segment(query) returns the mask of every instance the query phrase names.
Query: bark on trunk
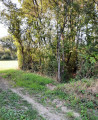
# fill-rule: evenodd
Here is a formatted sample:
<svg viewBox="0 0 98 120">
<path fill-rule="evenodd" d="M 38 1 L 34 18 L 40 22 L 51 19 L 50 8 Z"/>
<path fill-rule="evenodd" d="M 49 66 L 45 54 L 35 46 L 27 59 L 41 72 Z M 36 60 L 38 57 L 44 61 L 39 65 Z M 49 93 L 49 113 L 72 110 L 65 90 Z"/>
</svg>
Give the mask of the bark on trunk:
<svg viewBox="0 0 98 120">
<path fill-rule="evenodd" d="M 62 71 L 62 76 L 64 74 L 64 70 L 65 64 L 64 65 L 65 61 L 65 57 L 64 53 L 65 55 L 64 48 L 64 35 L 62 33 L 61 37 L 62 43 L 62 62 L 63 64 L 62 69 L 61 73 Z"/>
<path fill-rule="evenodd" d="M 60 35 L 57 42 L 57 54 L 58 66 L 58 78 L 57 79 L 59 83 L 61 81 L 60 68 Z"/>
</svg>

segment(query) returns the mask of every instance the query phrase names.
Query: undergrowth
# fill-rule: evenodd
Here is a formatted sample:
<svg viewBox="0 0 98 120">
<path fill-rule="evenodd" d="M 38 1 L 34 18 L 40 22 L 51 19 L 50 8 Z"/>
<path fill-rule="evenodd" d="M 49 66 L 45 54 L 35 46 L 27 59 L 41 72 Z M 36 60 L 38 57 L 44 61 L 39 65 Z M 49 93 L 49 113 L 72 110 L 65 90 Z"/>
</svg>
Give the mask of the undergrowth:
<svg viewBox="0 0 98 120">
<path fill-rule="evenodd" d="M 81 81 L 74 81 L 70 83 L 64 84 L 60 84 L 52 91 L 49 90 L 44 93 L 43 96 L 47 97 L 52 99 L 52 100 L 58 97 L 59 99 L 64 100 L 65 100 L 66 104 L 66 106 L 67 106 L 78 111 L 79 112 L 80 112 L 82 119 L 83 120 L 98 120 L 98 109 L 97 111 L 98 107 L 98 93 L 96 93 L 92 92 L 89 88 L 92 88 L 92 86 L 96 86 L 94 84 L 98 83 L 93 80 L 82 79 L 84 80 Z"/>
<path fill-rule="evenodd" d="M 13 81 L 16 86 L 23 87 L 27 88 L 31 93 L 37 93 L 34 91 L 36 91 L 41 94 L 40 98 L 40 102 L 47 103 L 47 99 L 51 99 L 51 101 L 56 98 L 58 98 L 62 100 L 65 100 L 65 104 L 70 108 L 77 110 L 81 114 L 82 120 L 97 120 L 98 118 L 98 99 L 98 92 L 94 92 L 92 88 L 97 88 L 96 85 L 98 82 L 98 81 L 91 79 L 84 79 L 77 81 L 74 80 L 69 83 L 63 84 L 58 84 L 58 85 L 54 83 L 52 79 L 45 77 L 30 73 L 25 72 L 18 70 L 10 70 L 8 71 L 4 71 L 0 72 L 2 77 L 7 78 L 9 80 Z M 45 85 L 50 83 L 57 85 L 55 86 L 57 87 L 53 90 L 48 90 Z M 72 114 L 70 113 L 67 115 L 72 117 Z"/>
</svg>

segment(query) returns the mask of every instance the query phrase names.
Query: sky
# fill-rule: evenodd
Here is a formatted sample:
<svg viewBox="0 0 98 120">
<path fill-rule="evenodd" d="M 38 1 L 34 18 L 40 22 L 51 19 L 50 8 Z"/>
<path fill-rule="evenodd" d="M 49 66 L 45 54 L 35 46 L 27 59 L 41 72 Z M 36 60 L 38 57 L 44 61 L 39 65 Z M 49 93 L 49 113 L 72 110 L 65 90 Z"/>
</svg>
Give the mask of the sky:
<svg viewBox="0 0 98 120">
<path fill-rule="evenodd" d="M 1 38 L 8 35 L 7 28 L 7 26 L 4 26 L 4 25 L 0 23 L 0 38 Z M 12 2 L 17 4 L 19 6 L 18 0 L 11 0 Z M 1 3 L 0 1 L 0 9 L 1 11 L 4 7 Z"/>
<path fill-rule="evenodd" d="M 0 38 L 1 38 L 8 35 L 7 28 L 8 27 L 6 27 L 2 24 L 0 24 Z"/>
</svg>

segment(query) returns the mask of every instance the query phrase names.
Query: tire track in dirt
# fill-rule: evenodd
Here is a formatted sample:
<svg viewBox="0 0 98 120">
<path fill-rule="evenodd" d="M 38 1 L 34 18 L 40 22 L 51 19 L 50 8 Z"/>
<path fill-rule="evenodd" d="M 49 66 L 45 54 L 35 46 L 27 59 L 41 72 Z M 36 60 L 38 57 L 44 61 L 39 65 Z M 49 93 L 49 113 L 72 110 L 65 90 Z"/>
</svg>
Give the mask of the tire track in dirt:
<svg viewBox="0 0 98 120">
<path fill-rule="evenodd" d="M 5 90 L 9 89 L 14 93 L 15 93 L 20 96 L 23 100 L 25 100 L 30 104 L 31 104 L 33 108 L 34 108 L 38 111 L 39 115 L 40 115 L 47 120 L 68 120 L 70 119 L 66 117 L 68 116 L 64 113 L 59 113 L 54 109 L 51 107 L 46 107 L 39 103 L 35 100 L 35 97 L 30 97 L 30 95 L 29 94 L 25 94 L 25 95 L 21 92 L 24 90 L 20 88 L 12 88 L 10 84 L 8 82 L 8 80 L 7 82 L 4 78 L 3 80 L 0 76 L 0 88 Z M 67 110 L 66 111 L 67 113 Z"/>
</svg>

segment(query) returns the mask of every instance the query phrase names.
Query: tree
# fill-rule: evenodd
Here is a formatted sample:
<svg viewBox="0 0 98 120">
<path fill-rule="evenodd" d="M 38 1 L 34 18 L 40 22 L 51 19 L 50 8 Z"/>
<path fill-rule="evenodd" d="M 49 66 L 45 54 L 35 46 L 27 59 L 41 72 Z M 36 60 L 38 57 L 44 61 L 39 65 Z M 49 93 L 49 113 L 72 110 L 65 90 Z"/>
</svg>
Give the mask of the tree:
<svg viewBox="0 0 98 120">
<path fill-rule="evenodd" d="M 7 37 L 0 38 L 0 42 L 2 47 L 4 48 L 2 49 L 8 49 L 10 51 L 11 57 L 9 58 L 14 59 L 16 59 L 16 45 L 15 47 L 14 42 L 11 36 L 5 36 Z"/>
<path fill-rule="evenodd" d="M 88 64 L 90 65 L 86 67 L 88 72 L 91 65 L 92 67 L 92 61 L 97 61 L 96 54 L 96 49 L 93 49 L 97 42 L 97 26 L 96 28 L 97 22 L 97 13 L 95 5 L 96 5 L 96 1 L 90 0 L 89 2 L 86 0 L 51 0 L 19 0 L 20 4 L 21 4 L 21 8 L 17 8 L 15 4 L 14 4 L 10 1 L 3 0 L 3 4 L 6 6 L 7 12 L 5 11 L 2 12 L 3 17 L 7 24 L 9 29 L 9 32 L 12 36 L 14 40 L 17 50 L 19 63 L 21 69 L 35 71 L 41 74 L 45 74 L 53 76 L 57 76 L 57 79 L 59 82 L 66 81 L 72 77 L 77 73 L 80 73 L 76 75 L 82 77 L 89 76 L 89 74 L 81 76 L 81 70 L 86 71 L 82 68 Z M 81 63 L 83 63 L 83 67 L 81 67 Z M 88 58 L 84 58 L 84 56 L 86 57 Z"/>
</svg>

